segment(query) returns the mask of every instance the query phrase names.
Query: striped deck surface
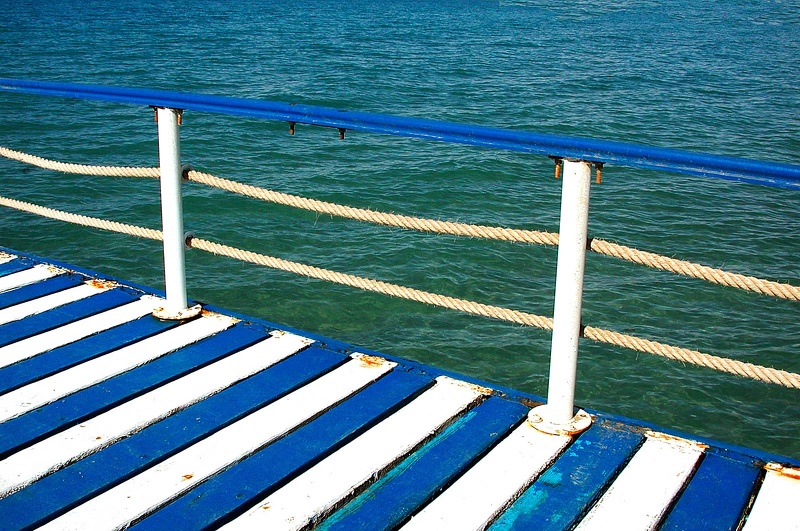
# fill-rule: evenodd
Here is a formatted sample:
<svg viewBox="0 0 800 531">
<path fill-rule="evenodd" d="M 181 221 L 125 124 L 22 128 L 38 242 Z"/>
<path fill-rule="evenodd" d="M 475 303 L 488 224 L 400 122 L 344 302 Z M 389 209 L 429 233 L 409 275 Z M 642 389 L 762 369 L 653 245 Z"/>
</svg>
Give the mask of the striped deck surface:
<svg viewBox="0 0 800 531">
<path fill-rule="evenodd" d="M 415 530 L 484 529 L 606 530 L 613 529 L 724 529 L 767 530 L 800 529 L 800 472 L 795 461 L 692 441 L 595 413 L 592 428 L 576 437 L 543 434 L 525 420 L 537 398 L 479 385 L 429 367 L 353 349 L 338 342 L 208 310 L 193 320 L 166 323 L 150 315 L 164 301 L 156 295 L 65 266 L 53 266 L 31 257 L 0 253 L 0 529 L 270 529 L 392 529 Z"/>
</svg>

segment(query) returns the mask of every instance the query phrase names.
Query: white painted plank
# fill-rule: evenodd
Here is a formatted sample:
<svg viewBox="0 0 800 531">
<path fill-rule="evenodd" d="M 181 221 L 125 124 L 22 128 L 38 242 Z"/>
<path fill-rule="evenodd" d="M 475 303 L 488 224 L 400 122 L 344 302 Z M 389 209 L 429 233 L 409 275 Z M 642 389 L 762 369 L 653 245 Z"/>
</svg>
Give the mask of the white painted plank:
<svg viewBox="0 0 800 531">
<path fill-rule="evenodd" d="M 41 530 L 103 530 L 124 528 L 132 521 L 155 510 L 230 465 L 255 452 L 310 418 L 334 405 L 391 370 L 395 363 L 370 357 L 363 361 L 356 356 L 353 360 L 292 393 L 253 413 L 174 456 L 94 498 L 38 529 Z"/>
<path fill-rule="evenodd" d="M 106 283 L 93 283 L 89 282 L 61 291 L 44 296 L 0 310 L 0 325 L 19 320 L 67 304 L 99 294 L 106 291 L 111 288 L 111 285 Z"/>
<path fill-rule="evenodd" d="M 787 468 L 776 465 L 768 465 L 768 469 L 751 511 L 746 520 L 743 531 L 800 531 L 800 513 L 797 506 L 800 501 L 800 469 Z"/>
<path fill-rule="evenodd" d="M 0 264 L 3 264 L 11 261 L 17 258 L 15 255 L 8 254 L 4 252 L 0 251 Z"/>
<path fill-rule="evenodd" d="M 198 319 L 160 333 L 52 375 L 0 396 L 0 422 L 13 418 L 95 384 L 149 362 L 161 356 L 214 334 L 235 324 L 235 319 L 218 314 L 208 314 Z"/>
<path fill-rule="evenodd" d="M 545 470 L 562 452 L 571 441 L 571 436 L 545 434 L 533 428 L 528 422 L 524 422 L 438 497 L 400 529 L 407 530 L 449 529 L 470 530 L 483 529 L 493 521 L 497 515 Z"/>
<path fill-rule="evenodd" d="M 38 282 L 65 273 L 65 270 L 47 265 L 39 264 L 27 269 L 0 277 L 0 293 Z"/>
<path fill-rule="evenodd" d="M 681 490 L 703 452 L 702 446 L 689 441 L 656 434 L 649 434 L 645 442 L 598 502 L 575 529 L 580 531 L 595 530 L 648 530 L 655 529 L 674 498 Z"/>
<path fill-rule="evenodd" d="M 439 377 L 435 386 L 396 413 L 257 504 L 254 508 L 222 528 L 226 530 L 257 529 L 283 530 L 304 528 L 312 519 L 331 510 L 334 505 L 386 468 L 410 452 L 421 442 L 479 398 L 487 390 L 445 377 Z"/>
<path fill-rule="evenodd" d="M 153 296 L 146 295 L 137 300 L 42 333 L 10 344 L 0 348 L 0 367 L 4 367 L 76 341 L 94 334 L 136 319 L 150 313 L 156 308 L 164 304 L 164 300 Z"/>
<path fill-rule="evenodd" d="M 282 333 L 277 335 L 187 375 L 40 442 L 15 454 L 0 462 L 0 497 L 10 494 L 48 474 L 56 471 L 150 425 L 234 384 L 293 354 L 312 342 L 307 339 L 291 334 Z M 214 323 L 205 322 L 194 327 L 197 331 L 215 327 Z"/>
</svg>

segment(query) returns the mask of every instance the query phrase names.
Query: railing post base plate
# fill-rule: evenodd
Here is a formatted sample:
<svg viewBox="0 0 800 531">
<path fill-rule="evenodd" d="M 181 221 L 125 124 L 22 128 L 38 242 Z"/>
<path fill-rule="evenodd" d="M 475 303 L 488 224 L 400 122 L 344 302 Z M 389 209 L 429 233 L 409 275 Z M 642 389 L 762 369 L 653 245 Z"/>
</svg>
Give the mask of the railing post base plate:
<svg viewBox="0 0 800 531">
<path fill-rule="evenodd" d="M 201 313 L 202 309 L 201 305 L 196 305 L 194 306 L 176 311 L 170 310 L 165 307 L 156 308 L 152 314 L 155 317 L 162 320 L 183 320 L 195 317 Z"/>
<path fill-rule="evenodd" d="M 528 421 L 536 430 L 553 435 L 576 435 L 588 429 L 592 423 L 592 417 L 582 409 L 578 411 L 572 419 L 566 422 L 556 422 L 548 420 L 548 416 L 547 405 L 545 404 L 531 410 L 528 415 Z"/>
</svg>

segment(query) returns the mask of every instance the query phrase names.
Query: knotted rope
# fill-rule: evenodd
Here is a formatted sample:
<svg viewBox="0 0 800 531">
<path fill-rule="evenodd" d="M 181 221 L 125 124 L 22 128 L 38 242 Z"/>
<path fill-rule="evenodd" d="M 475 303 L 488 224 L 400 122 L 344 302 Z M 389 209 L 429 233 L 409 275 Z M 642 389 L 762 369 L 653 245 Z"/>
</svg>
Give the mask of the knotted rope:
<svg viewBox="0 0 800 531">
<path fill-rule="evenodd" d="M 240 183 L 205 173 L 191 170 L 186 173 L 189 180 L 256 199 L 324 214 L 405 229 L 442 234 L 546 245 L 557 246 L 559 238 L 557 233 L 452 222 L 386 213 L 340 205 L 283 193 Z M 589 241 L 589 250 L 599 254 L 721 285 L 794 301 L 800 301 L 800 287 L 792 285 L 726 271 L 692 262 L 672 258 L 595 238 Z M 159 177 L 159 168 L 148 168 L 93 166 L 69 164 L 49 160 L 0 147 L 0 155 L 51 170 L 88 175 L 107 175 L 121 177 Z"/>
<path fill-rule="evenodd" d="M 451 297 L 357 276 L 332 271 L 240 249 L 198 238 L 192 238 L 189 243 L 191 247 L 211 253 L 339 284 L 482 316 L 552 331 L 553 323 L 551 318 L 514 310 Z M 668 358 L 764 382 L 800 389 L 800 374 L 784 371 L 711 355 L 688 349 L 668 345 L 608 330 L 587 326 L 584 330 L 584 337 L 596 341 Z M 0 205 L 51 218 L 96 228 L 157 240 L 163 240 L 161 231 L 73 214 L 7 198 L 0 196 Z"/>
</svg>

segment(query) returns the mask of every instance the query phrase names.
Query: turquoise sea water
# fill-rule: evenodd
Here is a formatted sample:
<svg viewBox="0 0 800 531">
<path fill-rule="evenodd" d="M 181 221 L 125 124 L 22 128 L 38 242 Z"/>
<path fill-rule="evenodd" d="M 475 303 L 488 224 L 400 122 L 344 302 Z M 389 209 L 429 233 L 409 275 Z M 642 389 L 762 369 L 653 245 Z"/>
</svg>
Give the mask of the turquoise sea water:
<svg viewBox="0 0 800 531">
<path fill-rule="evenodd" d="M 800 94 L 796 72 L 800 51 L 800 5 L 795 1 L 624 1 L 354 0 L 148 1 L 86 0 L 82 2 L 0 0 L 0 76 L 188 91 L 274 100 L 634 142 L 800 164 Z M 560 187 L 546 158 L 354 133 L 341 142 L 334 130 L 302 127 L 290 138 L 286 125 L 188 112 L 181 131 L 183 159 L 201 170 L 256 185 L 356 206 L 460 221 L 557 231 Z M 185 190 L 186 226 L 202 237 L 288 259 L 539 314 L 551 315 L 556 249 L 419 234 L 367 225 L 262 203 L 189 184 Z M 191 298 L 538 394 L 546 394 L 550 334 L 261 269 L 194 251 L 186 257 Z M 607 165 L 603 184 L 592 189 L 590 233 L 594 236 L 743 273 L 800 284 L 800 193 Z M 584 323 L 800 373 L 800 304 L 710 285 L 595 255 L 587 259 Z M 800 394 L 788 390 L 584 341 L 581 345 L 577 401 L 582 406 L 634 417 L 705 436 L 800 458 Z M 0 93 L 0 145 L 54 159 L 91 164 L 155 165 L 158 154 L 150 109 Z M 70 262 L 147 285 L 163 286 L 158 244 L 1 210 L 0 245 Z M 157 183 L 151 181 L 64 176 L 0 159 L 0 194 L 61 209 L 154 227 L 160 224 Z"/>
</svg>

